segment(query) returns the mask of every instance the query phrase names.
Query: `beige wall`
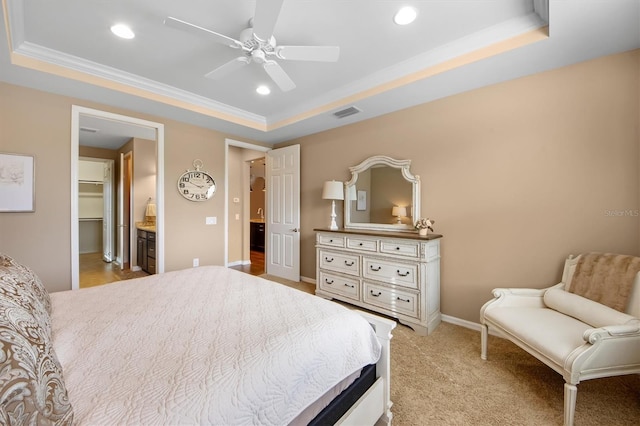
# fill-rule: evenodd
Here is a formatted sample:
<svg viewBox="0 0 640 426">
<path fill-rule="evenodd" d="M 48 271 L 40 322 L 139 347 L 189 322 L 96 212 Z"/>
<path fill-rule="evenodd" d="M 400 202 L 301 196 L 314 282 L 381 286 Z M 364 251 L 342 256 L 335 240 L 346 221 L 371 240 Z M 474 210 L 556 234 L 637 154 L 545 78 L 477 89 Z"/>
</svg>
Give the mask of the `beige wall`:
<svg viewBox="0 0 640 426">
<path fill-rule="evenodd" d="M 386 155 L 399 159 L 412 159 L 412 172 L 422 177 L 422 215 L 436 220 L 436 233 L 442 233 L 441 305 L 443 314 L 477 322 L 481 305 L 491 297 L 491 288 L 504 286 L 543 287 L 559 282 L 563 259 L 571 253 L 597 251 L 639 254 L 639 218 L 625 212 L 639 209 L 639 75 L 640 51 L 633 51 L 586 62 L 457 95 L 377 118 L 287 142 L 301 144 L 302 260 L 301 275 L 315 278 L 314 228 L 326 226 L 329 212 L 327 202 L 321 199 L 321 184 L 327 180 L 349 180 L 348 168 L 373 155 Z"/>
<path fill-rule="evenodd" d="M 0 213 L 0 250 L 31 266 L 40 276 L 49 291 L 67 290 L 71 287 L 70 231 L 71 204 L 70 175 L 71 105 L 79 105 L 162 123 L 165 127 L 165 271 L 191 267 L 193 258 L 200 258 L 200 265 L 222 264 L 224 260 L 224 169 L 225 155 L 224 142 L 226 137 L 237 137 L 175 121 L 12 85 L 0 83 L 0 151 L 33 154 L 36 160 L 36 213 Z M 218 185 L 218 190 L 211 200 L 201 203 L 190 202 L 182 198 L 176 190 L 176 179 L 188 168 L 193 168 L 192 163 L 197 158 L 203 161 L 205 170 L 211 173 Z M 205 216 L 216 216 L 218 225 L 205 225 Z"/>
<path fill-rule="evenodd" d="M 476 322 L 480 306 L 491 297 L 490 289 L 501 286 L 542 287 L 559 281 L 562 260 L 567 254 L 593 250 L 639 254 L 639 218 L 623 213 L 639 209 L 640 52 L 634 51 L 595 60 L 465 93 L 352 125 L 287 142 L 281 146 L 301 142 L 302 276 L 315 278 L 314 228 L 327 226 L 330 204 L 320 198 L 323 181 L 350 179 L 347 169 L 371 155 L 382 154 L 401 159 L 412 159 L 412 171 L 422 177 L 422 215 L 436 220 L 436 232 L 442 233 L 442 310 L 445 314 Z M 199 257 L 201 265 L 222 263 L 224 250 L 224 138 L 229 135 L 170 120 L 0 83 L 0 151 L 36 155 L 36 213 L 0 213 L 0 250 L 35 268 L 51 292 L 70 288 L 70 140 L 71 104 L 75 104 L 165 123 L 165 223 L 166 271 L 190 267 L 192 258 Z M 175 180 L 198 157 L 219 185 L 213 199 L 204 203 L 187 202 L 175 191 Z M 217 216 L 219 225 L 205 226 L 205 216 Z"/>
</svg>

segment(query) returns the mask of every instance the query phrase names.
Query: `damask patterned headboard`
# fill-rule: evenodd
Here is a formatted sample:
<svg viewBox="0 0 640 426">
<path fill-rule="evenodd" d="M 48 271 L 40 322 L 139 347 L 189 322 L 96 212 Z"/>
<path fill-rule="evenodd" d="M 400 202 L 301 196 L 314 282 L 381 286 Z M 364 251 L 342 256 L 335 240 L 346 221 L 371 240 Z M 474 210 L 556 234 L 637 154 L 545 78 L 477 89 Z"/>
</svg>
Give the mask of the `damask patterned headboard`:
<svg viewBox="0 0 640 426">
<path fill-rule="evenodd" d="M 50 304 L 49 296 L 37 275 L 30 269 L 20 264 L 10 257 L 0 253 L 0 424 L 45 424 L 70 425 L 73 421 L 73 413 L 63 379 L 63 373 L 51 343 Z"/>
</svg>

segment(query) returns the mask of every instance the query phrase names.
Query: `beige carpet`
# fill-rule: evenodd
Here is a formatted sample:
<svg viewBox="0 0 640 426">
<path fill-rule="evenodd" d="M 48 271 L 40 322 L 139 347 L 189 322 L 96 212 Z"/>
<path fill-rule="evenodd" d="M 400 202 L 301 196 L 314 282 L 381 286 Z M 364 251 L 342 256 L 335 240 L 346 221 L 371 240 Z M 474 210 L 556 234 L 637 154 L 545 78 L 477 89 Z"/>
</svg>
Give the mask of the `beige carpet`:
<svg viewBox="0 0 640 426">
<path fill-rule="evenodd" d="M 505 339 L 490 336 L 488 362 L 480 359 L 480 332 L 442 322 L 431 335 L 426 337 L 416 335 L 410 328 L 399 324 L 394 331 L 391 349 L 391 394 L 395 426 L 421 425 L 563 425 L 563 380 L 561 376 Z M 640 374 L 618 377 L 589 380 L 578 385 L 575 426 L 594 425 L 640 425 Z M 306 283 L 269 278 L 312 294 L 315 286 Z"/>
</svg>

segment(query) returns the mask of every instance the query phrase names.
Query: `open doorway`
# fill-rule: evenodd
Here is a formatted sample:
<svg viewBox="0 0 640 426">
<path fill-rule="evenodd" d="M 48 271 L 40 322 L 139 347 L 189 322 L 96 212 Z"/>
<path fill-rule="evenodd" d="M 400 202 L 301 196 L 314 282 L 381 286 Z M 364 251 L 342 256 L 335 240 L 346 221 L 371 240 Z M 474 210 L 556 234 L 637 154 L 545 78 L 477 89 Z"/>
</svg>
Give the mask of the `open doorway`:
<svg viewBox="0 0 640 426">
<path fill-rule="evenodd" d="M 152 264 L 155 272 L 164 272 L 163 201 L 163 158 L 164 132 L 161 124 L 77 106 L 73 106 L 71 151 L 72 159 L 72 218 L 71 237 L 72 269 L 72 289 L 90 286 L 132 278 L 150 273 L 139 266 Z M 103 174 L 110 174 L 109 178 L 103 177 L 103 192 L 95 190 L 93 195 L 85 194 L 81 186 L 83 182 L 80 158 L 95 164 L 109 164 Z M 144 236 L 153 224 L 153 258 L 150 264 L 145 254 L 139 252 L 139 226 L 145 227 Z M 96 240 L 92 248 L 87 249 L 83 239 L 87 236 L 83 229 L 82 221 L 88 215 L 102 226 L 102 235 L 93 229 L 93 236 Z M 103 213 L 98 220 L 98 202 L 102 202 Z M 81 275 L 89 272 L 94 275 L 82 280 Z M 87 202 L 94 210 L 87 212 L 86 207 Z M 105 247 L 103 251 L 95 250 L 100 244 Z"/>
<path fill-rule="evenodd" d="M 266 219 L 269 213 L 266 208 L 265 153 L 268 148 L 227 139 L 226 161 L 227 177 L 226 182 L 227 203 L 226 256 L 225 263 L 228 267 L 255 275 L 261 275 L 265 273 L 266 241 Z"/>
</svg>

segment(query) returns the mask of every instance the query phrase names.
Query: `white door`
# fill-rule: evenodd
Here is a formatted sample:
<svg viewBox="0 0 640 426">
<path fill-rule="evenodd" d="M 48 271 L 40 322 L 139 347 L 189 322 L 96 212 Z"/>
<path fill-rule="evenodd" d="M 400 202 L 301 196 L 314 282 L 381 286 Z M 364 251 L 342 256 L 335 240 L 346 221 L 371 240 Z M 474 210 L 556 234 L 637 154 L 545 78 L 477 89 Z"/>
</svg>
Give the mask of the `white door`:
<svg viewBox="0 0 640 426">
<path fill-rule="evenodd" d="M 124 154 L 120 152 L 119 161 L 119 170 L 117 196 L 117 242 L 116 259 L 121 269 L 123 269 L 125 260 L 123 255 L 124 249 L 124 182 L 125 173 L 124 169 L 125 165 Z"/>
<path fill-rule="evenodd" d="M 265 265 L 267 274 L 299 282 L 300 276 L 300 145 L 294 145 L 287 147 L 268 151 L 266 157 L 266 179 L 267 183 L 266 200 L 266 258 Z"/>
<path fill-rule="evenodd" d="M 103 260 L 106 262 L 112 262 L 113 260 L 113 165 L 114 163 L 112 159 L 104 162 L 103 194 Z"/>
</svg>

